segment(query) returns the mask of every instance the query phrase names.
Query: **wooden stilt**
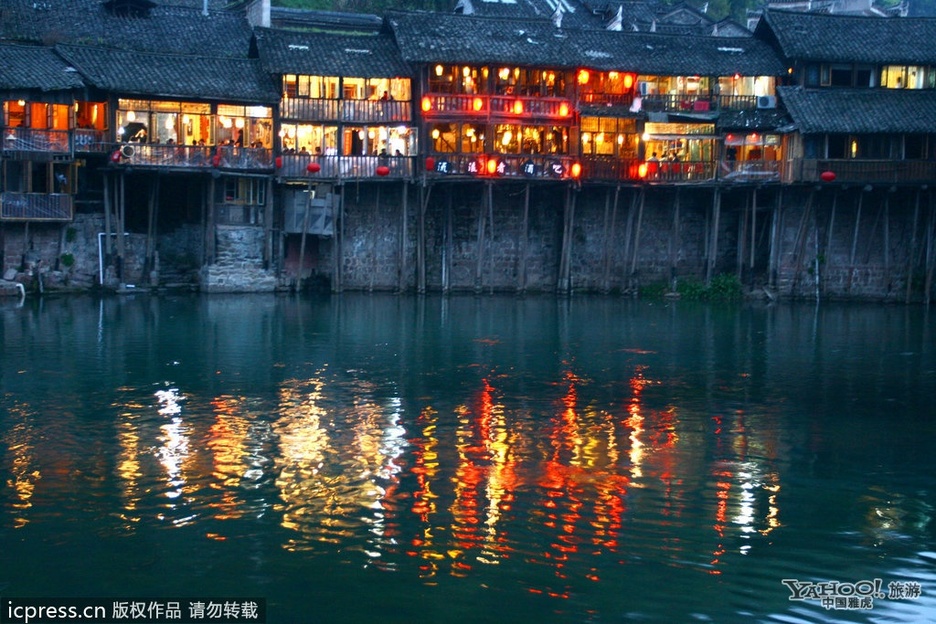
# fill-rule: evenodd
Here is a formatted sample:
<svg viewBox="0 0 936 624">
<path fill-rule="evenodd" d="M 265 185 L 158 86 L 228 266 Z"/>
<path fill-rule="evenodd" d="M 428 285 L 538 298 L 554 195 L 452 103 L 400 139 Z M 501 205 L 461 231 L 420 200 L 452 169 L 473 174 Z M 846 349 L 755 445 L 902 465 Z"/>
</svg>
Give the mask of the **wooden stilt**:
<svg viewBox="0 0 936 624">
<path fill-rule="evenodd" d="M 672 234 L 670 238 L 670 248 L 669 252 L 670 260 L 670 290 L 675 293 L 678 289 L 677 278 L 677 274 L 679 251 L 681 246 L 680 229 L 680 208 L 681 196 L 680 189 L 677 185 L 675 192 L 673 224 Z"/>
<path fill-rule="evenodd" d="M 483 285 L 482 274 L 484 255 L 484 237 L 485 221 L 487 209 L 487 202 L 490 196 L 488 192 L 492 183 L 486 182 L 482 200 L 478 215 L 475 278 L 475 292 L 481 292 Z"/>
<path fill-rule="evenodd" d="M 607 244 L 602 283 L 602 289 L 604 293 L 610 292 L 611 287 L 610 280 L 616 224 L 616 216 L 620 192 L 620 185 L 615 186 L 614 197 L 611 210 L 610 223 L 606 236 Z"/>
<path fill-rule="evenodd" d="M 566 294 L 570 292 L 570 262 L 571 254 L 573 213 L 574 209 L 571 188 L 567 186 L 566 190 L 563 215 L 563 230 L 560 255 L 559 274 L 557 289 L 560 293 Z"/>
<path fill-rule="evenodd" d="M 117 197 L 117 206 L 118 212 L 115 220 L 116 232 L 117 266 L 117 277 L 122 286 L 124 282 L 125 242 L 124 238 L 125 226 L 125 175 L 120 175 L 118 179 L 119 181 L 119 191 Z"/>
<path fill-rule="evenodd" d="M 209 180 L 207 206 L 206 204 L 205 211 L 206 216 L 205 221 L 205 248 L 206 252 L 205 257 L 205 264 L 208 265 L 214 264 L 215 260 L 216 243 L 215 220 L 215 202 L 216 182 L 213 176 Z"/>
<path fill-rule="evenodd" d="M 635 228 L 633 250 L 630 269 L 630 279 L 629 288 L 631 288 L 633 294 L 637 294 L 636 285 L 637 263 L 639 255 L 639 247 L 643 214 L 645 206 L 646 194 L 645 188 L 641 188 L 640 194 L 640 198 Z"/>
<path fill-rule="evenodd" d="M 632 237 L 635 218 L 641 198 L 643 194 L 643 187 L 632 195 L 625 227 L 624 237 L 622 270 L 626 272 L 628 269 L 628 261 L 630 258 Z M 624 285 L 624 290 L 628 290 L 626 274 L 623 278 Z"/>
<path fill-rule="evenodd" d="M 931 301 L 931 296 L 934 273 L 934 268 L 936 268 L 936 249 L 934 249 L 934 238 L 936 238 L 936 215 L 934 215 L 933 197 L 931 193 L 929 199 L 928 222 L 926 240 L 926 254 L 925 269 L 926 275 L 924 289 L 924 303 L 928 307 Z"/>
<path fill-rule="evenodd" d="M 337 192 L 337 213 L 334 219 L 334 226 L 336 238 L 336 242 L 335 251 L 336 251 L 335 278 L 332 289 L 336 292 L 343 292 L 343 270 L 344 248 L 345 232 L 344 203 L 344 188 L 343 184 L 339 184 L 335 189 Z"/>
<path fill-rule="evenodd" d="M 811 220 L 816 189 L 811 189 L 800 222 L 793 248 L 793 256 L 792 260 L 793 274 L 793 280 L 791 288 L 791 294 L 795 295 L 797 290 L 800 275 L 803 269 L 803 259 L 805 251 L 805 245 L 809 235 L 809 225 Z"/>
<path fill-rule="evenodd" d="M 850 256 L 848 273 L 846 285 L 846 292 L 850 292 L 856 266 L 855 267 L 858 240 L 862 209 L 864 192 L 860 190 L 858 195 L 856 216 L 854 225 Z"/>
<path fill-rule="evenodd" d="M 920 203 L 921 190 L 917 189 L 915 196 L 914 208 L 911 231 L 911 238 L 905 277 L 906 286 L 905 291 L 905 303 L 910 303 L 912 291 L 913 276 L 916 256 L 917 240 L 917 229 L 919 221 Z"/>
<path fill-rule="evenodd" d="M 488 248 L 492 250 L 494 249 L 494 205 L 493 184 L 489 184 L 487 188 L 488 200 L 487 204 L 488 208 L 488 224 L 487 228 L 488 236 Z M 491 278 L 489 285 L 491 291 L 493 291 L 494 285 L 494 280 Z M 493 262 L 493 253 L 488 256 L 488 263 Z M 489 267 L 489 276 L 492 272 L 492 267 Z"/>
<path fill-rule="evenodd" d="M 302 292 L 302 285 L 305 273 L 304 268 L 304 263 L 307 235 L 310 218 L 311 207 L 314 195 L 312 184 L 308 183 L 307 200 L 305 203 L 300 240 L 299 264 L 297 272 L 296 287 L 296 292 Z"/>
<path fill-rule="evenodd" d="M 406 250 L 408 235 L 408 195 L 407 181 L 402 181 L 401 186 L 402 199 L 401 218 L 399 256 L 400 254 L 399 271 L 398 292 L 403 292 L 407 289 L 408 269 L 408 255 Z"/>
<path fill-rule="evenodd" d="M 756 240 L 757 218 L 757 189 L 756 187 L 752 189 L 751 212 L 751 230 L 749 255 L 749 268 L 752 277 L 755 265 L 756 251 Z"/>
<path fill-rule="evenodd" d="M 445 210 L 445 217 L 442 254 L 442 287 L 443 293 L 448 294 L 451 288 L 451 275 L 452 255 L 453 251 L 452 247 L 453 231 L 454 228 L 453 223 L 452 187 L 449 185 L 446 199 Z"/>
<path fill-rule="evenodd" d="M 745 193 L 745 206 L 741 213 L 738 226 L 736 261 L 736 273 L 737 279 L 741 282 L 743 278 L 743 274 L 745 263 L 747 240 L 748 212 L 747 208 L 750 202 L 748 194 Z"/>
<path fill-rule="evenodd" d="M 713 201 L 712 212 L 713 214 L 710 235 L 709 254 L 706 275 L 706 286 L 710 285 L 714 274 L 718 250 L 718 231 L 720 218 L 721 200 L 721 192 L 720 188 L 716 187 L 713 194 Z"/>
<path fill-rule="evenodd" d="M 783 193 L 782 188 L 777 191 L 773 213 L 771 217 L 770 247 L 769 254 L 768 281 L 768 287 L 772 290 L 776 289 L 778 285 L 779 264 L 781 241 L 780 234 L 782 221 Z"/>
<path fill-rule="evenodd" d="M 273 205 L 272 201 L 273 195 L 273 181 L 271 177 L 266 182 L 265 203 L 263 207 L 264 248 L 263 255 L 264 268 L 269 270 L 274 266 L 273 255 Z"/>
<path fill-rule="evenodd" d="M 429 193 L 431 193 L 431 188 L 427 190 L 426 185 L 419 185 L 419 201 L 417 255 L 417 293 L 424 294 L 426 290 L 426 270 L 425 247 L 425 218 Z"/>
<path fill-rule="evenodd" d="M 529 219 L 530 186 L 527 182 L 524 189 L 524 199 L 522 220 L 519 245 L 518 289 L 519 294 L 526 292 L 527 272 L 528 237 Z"/>
</svg>

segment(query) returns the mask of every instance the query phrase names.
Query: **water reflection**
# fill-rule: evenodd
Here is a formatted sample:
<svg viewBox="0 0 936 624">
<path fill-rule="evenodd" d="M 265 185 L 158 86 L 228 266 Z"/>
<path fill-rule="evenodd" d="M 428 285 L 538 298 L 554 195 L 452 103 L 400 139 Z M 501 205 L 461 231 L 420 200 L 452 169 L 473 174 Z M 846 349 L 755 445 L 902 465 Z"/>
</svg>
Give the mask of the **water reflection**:
<svg viewBox="0 0 936 624">
<path fill-rule="evenodd" d="M 847 310 L 818 325 L 815 311 L 798 316 L 786 308 L 720 313 L 710 308 L 673 309 L 609 300 L 558 305 L 552 300 L 345 298 L 323 302 L 293 300 L 238 305 L 235 299 L 119 300 L 82 308 L 75 302 L 3 312 L 4 344 L 0 471 L 7 492 L 0 510 L 0 538 L 41 560 L 55 557 L 44 543 L 71 544 L 111 577 L 108 586 L 133 583 L 124 593 L 166 585 L 160 556 L 130 579 L 106 562 L 132 542 L 176 560 L 191 556 L 218 563 L 218 579 L 229 573 L 252 579 L 314 578 L 355 605 L 352 613 L 373 619 L 380 610 L 363 605 L 350 588 L 365 583 L 385 601 L 418 587 L 434 613 L 450 601 L 463 604 L 476 621 L 482 605 L 504 609 L 504 618 L 614 619 L 623 614 L 650 619 L 768 620 L 782 614 L 813 622 L 826 615 L 817 604 L 790 605 L 781 578 L 856 580 L 891 576 L 932 581 L 934 485 L 932 408 L 923 397 L 936 395 L 936 356 L 921 318 L 880 313 L 872 325 L 895 342 L 889 362 L 870 371 L 860 362 L 882 342 L 863 333 L 871 323 Z M 306 590 L 297 584 L 265 585 L 285 621 L 301 612 Z M 930 614 L 935 602 L 925 593 L 917 603 L 881 604 L 876 613 Z M 64 370 L 55 393 L 38 370 Z M 29 578 L 11 547 L 1 563 Z M 230 590 L 230 582 L 191 575 L 187 580 Z M 51 583 L 75 581 L 68 569 L 52 571 Z M 92 549 L 80 535 L 89 531 L 100 538 Z M 677 597 L 660 591 L 668 583 L 683 588 Z M 708 600 L 730 588 L 724 604 Z M 11 588 L 23 596 L 37 587 Z M 171 570 L 183 583 L 186 568 Z"/>
</svg>

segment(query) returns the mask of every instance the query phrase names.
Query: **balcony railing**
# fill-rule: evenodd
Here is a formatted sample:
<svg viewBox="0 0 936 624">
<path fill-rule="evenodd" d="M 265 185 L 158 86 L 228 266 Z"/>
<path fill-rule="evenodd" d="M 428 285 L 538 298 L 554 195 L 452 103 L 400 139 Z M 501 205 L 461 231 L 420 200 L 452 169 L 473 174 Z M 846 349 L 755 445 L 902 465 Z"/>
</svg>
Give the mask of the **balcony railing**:
<svg viewBox="0 0 936 624">
<path fill-rule="evenodd" d="M 784 174 L 784 182 L 823 182 L 822 173 L 831 172 L 835 175 L 834 181 L 840 183 L 871 184 L 930 183 L 936 179 L 936 161 L 918 160 L 870 160 L 848 159 L 797 159 L 786 163 Z"/>
<path fill-rule="evenodd" d="M 575 160 L 572 156 L 548 155 L 469 154 L 438 153 L 431 156 L 432 170 L 427 173 L 431 176 L 436 177 L 453 175 L 458 176 L 493 178 L 545 179 L 559 180 L 572 178 Z"/>
<path fill-rule="evenodd" d="M 582 161 L 582 176 L 583 180 L 602 181 L 630 181 L 665 184 L 700 183 L 713 182 L 717 180 L 741 183 L 752 182 L 779 182 L 781 177 L 779 161 L 721 161 L 717 163 L 712 161 L 643 161 L 635 159 L 621 159 L 599 156 L 585 156 Z"/>
<path fill-rule="evenodd" d="M 568 118 L 573 110 L 570 100 L 565 98 L 504 95 L 480 95 L 431 93 L 424 96 L 421 105 L 423 114 L 428 117 L 439 116 L 472 116 L 506 118 L 536 117 L 558 119 Z"/>
<path fill-rule="evenodd" d="M 292 121 L 308 121 L 335 122 L 339 121 L 365 124 L 400 123 L 408 123 L 412 121 L 412 103 L 407 101 L 311 99 L 297 98 L 283 98 L 280 106 L 282 119 Z"/>
<path fill-rule="evenodd" d="M 244 170 L 273 170 L 273 162 L 271 150 L 264 148 L 257 148 L 229 146 L 212 147 L 164 144 L 145 144 L 129 143 L 111 147 L 120 154 L 114 157 L 114 162 L 125 165 L 152 167 L 208 169 L 214 168 Z"/>
<path fill-rule="evenodd" d="M 79 128 L 74 131 L 74 148 L 76 152 L 87 153 L 105 153 L 114 146 L 107 138 L 107 131 L 102 130 Z"/>
<path fill-rule="evenodd" d="M 46 154 L 52 157 L 71 157 L 70 130 L 48 130 L 17 127 L 3 128 L 2 149 L 5 157 L 9 158 L 21 155 L 34 158 L 38 155 Z"/>
<path fill-rule="evenodd" d="M 73 216 L 73 196 L 66 194 L 27 193 L 7 192 L 1 192 L 0 197 L 0 220 L 31 221 L 71 221 Z"/>
<path fill-rule="evenodd" d="M 349 179 L 374 178 L 395 179 L 410 179 L 414 176 L 413 157 L 399 156 L 339 156 L 335 155 L 315 156 L 300 154 L 286 154 L 279 157 L 281 164 L 276 170 L 277 176 L 294 180 Z M 318 165 L 318 171 L 309 172 L 309 165 L 313 162 Z"/>
</svg>

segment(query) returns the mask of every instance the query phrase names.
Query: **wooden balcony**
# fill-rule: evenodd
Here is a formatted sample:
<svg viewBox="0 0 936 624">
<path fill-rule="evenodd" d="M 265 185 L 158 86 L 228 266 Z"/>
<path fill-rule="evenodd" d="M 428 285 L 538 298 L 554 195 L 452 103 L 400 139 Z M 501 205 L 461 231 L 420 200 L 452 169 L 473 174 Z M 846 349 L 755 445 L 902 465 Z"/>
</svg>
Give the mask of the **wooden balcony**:
<svg viewBox="0 0 936 624">
<path fill-rule="evenodd" d="M 276 175 L 281 178 L 295 181 L 300 180 L 313 182 L 317 180 L 352 180 L 365 178 L 399 180 L 407 180 L 413 178 L 414 158 L 403 156 L 339 156 L 335 155 L 315 156 L 304 154 L 285 154 L 279 157 L 281 164 L 276 170 Z M 318 171 L 310 172 L 308 166 L 314 162 L 319 166 Z M 378 173 L 379 167 L 387 167 L 383 169 Z"/>
<path fill-rule="evenodd" d="M 569 119 L 573 110 L 572 102 L 565 98 L 521 96 L 509 95 L 477 95 L 430 93 L 423 97 L 421 107 L 423 116 L 430 119 L 434 117 L 469 117 L 496 118 L 500 120 L 537 118 L 546 119 Z"/>
<path fill-rule="evenodd" d="M 273 162 L 271 150 L 263 148 L 256 148 L 229 146 L 212 147 L 180 145 L 127 143 L 119 146 L 111 146 L 112 153 L 119 150 L 119 158 L 115 157 L 114 163 L 123 166 L 176 169 L 221 169 L 247 171 L 260 171 L 273 172 Z"/>
<path fill-rule="evenodd" d="M 433 166 L 432 170 L 427 172 L 430 177 L 460 176 L 484 178 L 506 178 L 536 180 L 564 180 L 573 179 L 573 166 L 577 161 L 571 156 L 564 155 L 464 154 L 437 153 L 430 156 Z"/>
<path fill-rule="evenodd" d="M 784 182 L 824 182 L 821 176 L 823 172 L 831 172 L 835 174 L 834 183 L 843 184 L 932 184 L 936 177 L 936 161 L 924 160 L 874 160 L 852 159 L 796 159 L 785 163 L 783 175 Z"/>
<path fill-rule="evenodd" d="M 0 197 L 0 220 L 7 221 L 71 221 L 73 217 L 73 195 L 64 194 L 1 192 Z"/>
<path fill-rule="evenodd" d="M 281 117 L 286 122 L 306 121 L 358 123 L 372 125 L 406 123 L 412 122 L 412 105 L 411 101 L 353 100 L 285 98 L 281 101 L 280 109 Z"/>
<path fill-rule="evenodd" d="M 69 130 L 47 130 L 17 127 L 3 129 L 2 149 L 4 158 L 14 159 L 45 160 L 71 160 L 72 152 Z"/>
</svg>

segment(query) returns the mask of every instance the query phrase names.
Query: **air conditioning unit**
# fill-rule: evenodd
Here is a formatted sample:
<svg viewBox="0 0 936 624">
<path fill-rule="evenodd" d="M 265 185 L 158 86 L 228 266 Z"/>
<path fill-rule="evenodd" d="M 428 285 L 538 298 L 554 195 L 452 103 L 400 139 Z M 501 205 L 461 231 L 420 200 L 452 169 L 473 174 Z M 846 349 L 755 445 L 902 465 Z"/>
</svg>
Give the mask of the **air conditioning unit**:
<svg viewBox="0 0 936 624">
<path fill-rule="evenodd" d="M 123 145 L 120 149 L 121 155 L 126 158 L 130 158 L 134 156 L 135 150 L 133 146 L 129 145 Z"/>
<path fill-rule="evenodd" d="M 762 109 L 771 109 L 776 108 L 777 104 L 776 96 L 757 96 L 757 108 Z"/>
</svg>

